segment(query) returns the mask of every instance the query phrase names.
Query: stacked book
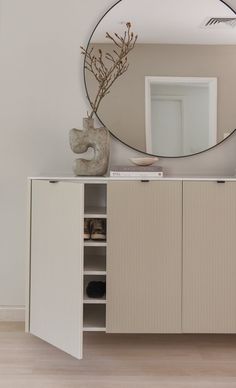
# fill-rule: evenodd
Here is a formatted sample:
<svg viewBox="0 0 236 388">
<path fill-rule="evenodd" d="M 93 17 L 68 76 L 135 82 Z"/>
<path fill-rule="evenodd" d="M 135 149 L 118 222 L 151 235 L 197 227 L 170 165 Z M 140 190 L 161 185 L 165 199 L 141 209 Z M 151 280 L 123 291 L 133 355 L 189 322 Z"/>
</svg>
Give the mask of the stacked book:
<svg viewBox="0 0 236 388">
<path fill-rule="evenodd" d="M 162 167 L 158 166 L 112 166 L 110 172 L 110 176 L 113 177 L 131 177 L 150 178 L 159 178 L 163 177 L 163 171 Z"/>
</svg>

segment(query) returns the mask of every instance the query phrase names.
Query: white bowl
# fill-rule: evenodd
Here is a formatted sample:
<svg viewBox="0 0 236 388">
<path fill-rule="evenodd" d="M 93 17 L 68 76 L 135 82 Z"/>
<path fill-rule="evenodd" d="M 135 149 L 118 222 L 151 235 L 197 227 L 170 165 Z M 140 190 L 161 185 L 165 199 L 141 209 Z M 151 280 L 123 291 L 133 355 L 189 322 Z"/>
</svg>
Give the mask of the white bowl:
<svg viewBox="0 0 236 388">
<path fill-rule="evenodd" d="M 141 158 L 130 158 L 129 160 L 134 164 L 140 166 L 149 166 L 153 164 L 159 160 L 159 158 L 157 157 L 145 157 Z"/>
</svg>

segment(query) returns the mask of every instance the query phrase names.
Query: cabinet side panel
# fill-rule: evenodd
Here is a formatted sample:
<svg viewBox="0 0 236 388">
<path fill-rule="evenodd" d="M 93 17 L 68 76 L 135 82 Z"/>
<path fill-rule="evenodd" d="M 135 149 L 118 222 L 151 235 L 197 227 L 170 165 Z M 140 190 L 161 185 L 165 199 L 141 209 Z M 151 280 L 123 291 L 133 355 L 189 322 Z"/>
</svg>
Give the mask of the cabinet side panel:
<svg viewBox="0 0 236 388">
<path fill-rule="evenodd" d="M 109 182 L 107 203 L 108 209 L 108 244 L 107 267 L 107 332 L 114 333 L 176 333 L 181 332 L 181 311 L 182 227 L 182 183 L 166 181 L 145 183 L 137 181 L 130 182 Z"/>
<path fill-rule="evenodd" d="M 32 216 L 31 239 L 31 287 L 30 310 L 30 332 L 57 347 L 78 358 L 82 358 L 82 345 L 83 267 L 83 185 L 66 182 L 61 182 L 53 184 L 47 181 L 32 181 Z"/>
<path fill-rule="evenodd" d="M 31 203 L 32 181 L 28 179 L 28 186 L 27 207 L 27 233 L 26 264 L 26 281 L 25 312 L 25 331 L 29 333 L 30 313 L 30 289 L 31 257 Z"/>
<path fill-rule="evenodd" d="M 184 182 L 183 196 L 184 200 L 183 217 L 184 221 L 183 268 L 183 332 L 188 333 L 236 333 L 236 240 L 235 236 L 236 226 L 236 183 L 228 182 L 221 184 L 214 182 Z"/>
</svg>

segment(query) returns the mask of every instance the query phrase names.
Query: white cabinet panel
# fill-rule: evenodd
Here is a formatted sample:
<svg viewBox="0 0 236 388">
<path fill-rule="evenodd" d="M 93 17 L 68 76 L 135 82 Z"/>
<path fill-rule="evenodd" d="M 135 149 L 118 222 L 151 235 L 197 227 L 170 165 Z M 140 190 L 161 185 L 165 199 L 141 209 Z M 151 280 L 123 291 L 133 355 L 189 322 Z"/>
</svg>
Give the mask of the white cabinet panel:
<svg viewBox="0 0 236 388">
<path fill-rule="evenodd" d="M 84 187 L 82 183 L 65 182 L 51 183 L 47 181 L 32 181 L 31 229 L 31 265 L 30 288 L 30 332 L 64 351 L 78 358 L 82 358 L 83 298 L 83 227 Z"/>
</svg>

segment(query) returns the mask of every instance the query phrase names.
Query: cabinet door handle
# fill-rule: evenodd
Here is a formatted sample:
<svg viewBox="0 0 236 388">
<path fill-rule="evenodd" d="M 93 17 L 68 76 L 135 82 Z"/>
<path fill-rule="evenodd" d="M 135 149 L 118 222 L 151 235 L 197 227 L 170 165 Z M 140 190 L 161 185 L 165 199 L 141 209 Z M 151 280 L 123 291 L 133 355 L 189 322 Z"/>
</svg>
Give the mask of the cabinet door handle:
<svg viewBox="0 0 236 388">
<path fill-rule="evenodd" d="M 50 180 L 49 183 L 52 184 L 58 183 L 59 181 L 54 180 Z"/>
<path fill-rule="evenodd" d="M 218 180 L 217 183 L 222 184 L 226 183 L 225 182 L 224 180 Z"/>
<path fill-rule="evenodd" d="M 149 183 L 151 181 L 147 180 L 141 180 L 142 183 Z"/>
</svg>

